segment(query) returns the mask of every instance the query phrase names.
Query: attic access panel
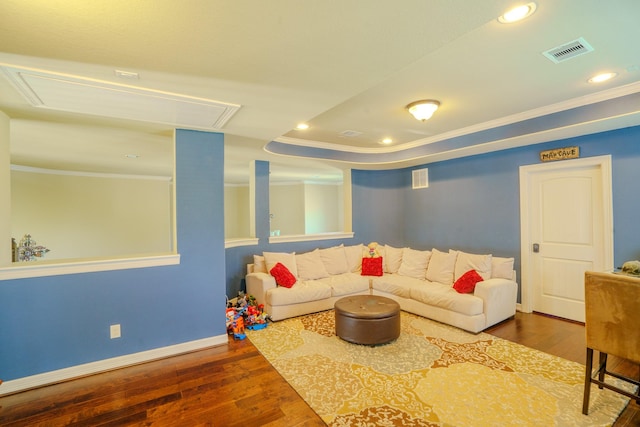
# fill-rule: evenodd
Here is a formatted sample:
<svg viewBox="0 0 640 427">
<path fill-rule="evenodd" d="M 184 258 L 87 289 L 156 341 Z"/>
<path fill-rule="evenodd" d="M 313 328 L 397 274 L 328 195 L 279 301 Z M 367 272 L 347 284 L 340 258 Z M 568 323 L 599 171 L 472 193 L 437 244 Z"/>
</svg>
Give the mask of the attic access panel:
<svg viewBox="0 0 640 427">
<path fill-rule="evenodd" d="M 35 107 L 100 116 L 166 124 L 181 127 L 210 130 L 221 129 L 241 106 L 212 100 L 118 84 L 40 70 L 20 68 L 11 66 L 1 66 L 2 70 L 8 79 L 25 99 Z"/>
</svg>

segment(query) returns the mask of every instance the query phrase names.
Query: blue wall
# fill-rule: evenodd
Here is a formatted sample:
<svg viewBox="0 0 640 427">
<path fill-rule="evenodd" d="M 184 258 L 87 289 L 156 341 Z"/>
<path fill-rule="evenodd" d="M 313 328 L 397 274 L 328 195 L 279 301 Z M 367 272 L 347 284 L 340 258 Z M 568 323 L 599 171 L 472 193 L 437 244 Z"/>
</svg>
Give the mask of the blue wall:
<svg viewBox="0 0 640 427">
<path fill-rule="evenodd" d="M 3 281 L 0 284 L 0 378 L 6 381 L 94 361 L 225 334 L 224 302 L 225 286 L 224 242 L 223 175 L 224 143 L 222 134 L 177 130 L 176 137 L 177 244 L 181 259 L 181 265 Z M 109 324 L 121 323 L 122 338 L 109 339 Z"/>
<path fill-rule="evenodd" d="M 178 250 L 181 255 L 181 265 L 6 281 L 0 282 L 0 376 L 4 381 L 103 359 L 224 334 L 224 293 L 231 296 L 244 287 L 245 264 L 251 262 L 253 254 L 269 251 L 305 252 L 320 247 L 376 241 L 400 247 L 460 249 L 515 257 L 519 267 L 520 236 L 518 166 L 538 163 L 538 151 L 577 144 L 583 157 L 611 154 L 613 159 L 614 253 L 616 266 L 629 259 L 640 259 L 640 233 L 637 226 L 637 214 L 640 210 L 637 188 L 640 178 L 640 126 L 544 144 L 426 165 L 429 169 L 430 189 L 411 190 L 411 168 L 386 171 L 352 171 L 353 217 L 354 238 L 294 243 L 268 244 L 268 173 L 264 173 L 264 164 L 258 167 L 260 191 L 257 197 L 258 219 L 258 246 L 224 249 L 223 135 L 182 130 L 176 133 L 176 183 Z M 122 324 L 122 339 L 109 340 L 109 324 Z"/>
<path fill-rule="evenodd" d="M 246 290 L 245 278 L 246 272 L 246 265 L 253 262 L 253 254 L 260 254 L 265 251 L 276 252 L 293 252 L 302 253 L 310 251 L 316 248 L 323 248 L 335 246 L 343 243 L 347 245 L 354 244 L 354 239 L 338 239 L 304 242 L 269 244 L 269 237 L 270 228 L 269 221 L 269 163 L 264 161 L 255 161 L 255 198 L 254 202 L 256 207 L 256 236 L 259 240 L 257 245 L 230 248 L 226 250 L 226 288 L 229 299 L 237 296 L 238 292 Z"/>
<path fill-rule="evenodd" d="M 520 246 L 519 167 L 539 163 L 539 151 L 568 146 L 579 146 L 581 157 L 590 157 L 610 154 L 612 158 L 614 229 L 614 262 L 617 267 L 627 260 L 640 259 L 640 231 L 637 220 L 640 209 L 640 199 L 637 195 L 640 178 L 640 126 L 470 157 L 434 163 L 422 166 L 393 171 L 352 171 L 354 198 L 353 216 L 355 235 L 365 241 L 374 240 L 385 243 L 407 246 L 419 249 L 437 248 L 443 250 L 453 248 L 473 252 L 515 257 L 517 273 L 520 278 Z M 429 170 L 430 188 L 411 190 L 411 170 L 426 166 Z"/>
<path fill-rule="evenodd" d="M 640 230 L 637 224 L 640 200 L 637 194 L 640 181 L 640 126 L 508 150 L 403 169 L 376 171 L 352 170 L 353 226 L 354 238 L 337 241 L 323 241 L 288 244 L 269 245 L 266 238 L 261 238 L 258 246 L 227 249 L 227 289 L 231 296 L 244 287 L 245 264 L 252 262 L 252 255 L 265 251 L 302 252 L 343 243 L 347 245 L 373 241 L 398 247 L 408 246 L 418 249 L 458 249 L 476 253 L 491 253 L 497 256 L 514 257 L 517 274 L 521 277 L 520 256 L 519 166 L 540 163 L 539 152 L 543 150 L 576 145 L 580 147 L 581 158 L 608 154 L 612 155 L 614 228 L 614 262 L 617 267 L 627 260 L 640 259 Z M 428 166 L 430 186 L 426 189 L 411 190 L 411 170 Z M 268 213 L 268 200 L 265 209 Z"/>
<path fill-rule="evenodd" d="M 364 171 L 352 170 L 352 178 L 353 230 L 358 241 L 366 244 L 373 241 L 397 247 L 405 246 L 404 222 L 406 214 L 404 207 L 406 194 L 403 190 L 411 185 L 411 173 L 404 170 L 374 171 Z"/>
</svg>

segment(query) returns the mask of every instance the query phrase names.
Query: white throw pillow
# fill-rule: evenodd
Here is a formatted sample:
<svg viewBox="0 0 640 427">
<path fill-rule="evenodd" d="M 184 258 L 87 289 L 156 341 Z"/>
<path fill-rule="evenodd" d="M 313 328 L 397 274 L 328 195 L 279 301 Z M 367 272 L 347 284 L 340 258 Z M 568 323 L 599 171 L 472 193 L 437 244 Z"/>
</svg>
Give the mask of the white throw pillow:
<svg viewBox="0 0 640 427">
<path fill-rule="evenodd" d="M 303 280 L 314 280 L 329 277 L 329 275 L 320 256 L 319 248 L 309 252 L 295 255 L 296 265 L 297 265 L 298 277 Z"/>
<path fill-rule="evenodd" d="M 421 251 L 408 248 L 404 248 L 403 251 L 401 264 L 397 274 L 422 280 L 426 279 L 426 273 L 431 255 L 431 251 Z"/>
<path fill-rule="evenodd" d="M 267 268 L 266 270 L 266 265 L 264 256 L 258 255 L 253 255 L 253 262 L 254 266 L 253 268 L 253 272 L 258 273 L 268 273 Z"/>
<path fill-rule="evenodd" d="M 509 279 L 509 280 L 513 279 L 514 257 L 509 258 L 499 257 L 492 257 L 492 273 L 491 277 Z"/>
<path fill-rule="evenodd" d="M 428 281 L 441 283 L 445 285 L 452 286 L 454 281 L 454 271 L 457 254 L 457 252 L 442 252 L 434 248 L 431 252 L 432 252 L 427 269 L 426 278 Z"/>
<path fill-rule="evenodd" d="M 279 262 L 283 264 L 296 278 L 298 277 L 297 266 L 295 259 L 295 252 L 291 253 L 285 253 L 263 252 L 263 257 L 264 255 L 267 271 L 270 272 L 273 267 Z"/>
<path fill-rule="evenodd" d="M 396 248 L 388 245 L 384 245 L 383 262 L 384 273 L 397 273 L 402 261 L 403 249 L 401 248 Z"/>
<path fill-rule="evenodd" d="M 345 250 L 343 245 L 340 246 L 323 249 L 320 250 L 320 256 L 328 273 L 332 275 L 340 274 L 349 272 Z"/>
<path fill-rule="evenodd" d="M 357 272 L 361 271 L 362 267 L 362 262 L 363 252 L 365 248 L 363 244 L 358 245 L 346 246 L 344 248 L 346 256 L 349 272 Z"/>
<path fill-rule="evenodd" d="M 460 251 L 449 251 L 452 252 L 458 252 L 457 256 L 454 274 L 454 281 L 456 281 L 463 275 L 470 270 L 474 270 L 485 280 L 486 280 L 492 277 L 492 255 L 471 254 Z"/>
</svg>

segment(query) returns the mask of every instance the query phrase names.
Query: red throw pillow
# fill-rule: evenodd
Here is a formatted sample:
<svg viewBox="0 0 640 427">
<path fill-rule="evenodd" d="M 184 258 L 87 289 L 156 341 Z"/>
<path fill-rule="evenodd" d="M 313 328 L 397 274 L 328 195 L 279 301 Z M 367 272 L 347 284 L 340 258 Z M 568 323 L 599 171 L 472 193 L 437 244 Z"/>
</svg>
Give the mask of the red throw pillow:
<svg viewBox="0 0 640 427">
<path fill-rule="evenodd" d="M 459 293 L 473 293 L 475 289 L 477 283 L 484 280 L 477 271 L 473 270 L 469 270 L 464 274 L 454 283 L 453 288 Z"/>
<path fill-rule="evenodd" d="M 361 275 L 366 276 L 383 276 L 383 269 L 382 264 L 383 260 L 382 256 L 377 258 L 362 258 L 362 271 Z"/>
<path fill-rule="evenodd" d="M 277 285 L 285 287 L 290 288 L 297 282 L 296 277 L 289 271 L 287 267 L 279 262 L 270 270 L 270 274 L 275 278 Z"/>
</svg>

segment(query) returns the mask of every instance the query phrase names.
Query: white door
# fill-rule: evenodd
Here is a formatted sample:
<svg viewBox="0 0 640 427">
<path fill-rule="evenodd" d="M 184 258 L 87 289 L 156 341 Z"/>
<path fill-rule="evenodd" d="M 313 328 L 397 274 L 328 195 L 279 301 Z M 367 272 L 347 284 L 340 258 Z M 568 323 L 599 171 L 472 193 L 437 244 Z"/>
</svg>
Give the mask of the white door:
<svg viewBox="0 0 640 427">
<path fill-rule="evenodd" d="M 610 183 L 609 168 L 600 163 L 581 159 L 559 162 L 549 166 L 540 165 L 527 171 L 528 193 L 528 224 L 521 224 L 527 228 L 527 249 L 523 248 L 523 259 L 527 257 L 527 262 L 523 264 L 523 281 L 525 277 L 524 264 L 528 266 L 526 277 L 529 281 L 531 310 L 573 320 L 584 322 L 584 271 L 603 271 L 612 269 L 612 241 Z"/>
</svg>

